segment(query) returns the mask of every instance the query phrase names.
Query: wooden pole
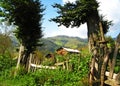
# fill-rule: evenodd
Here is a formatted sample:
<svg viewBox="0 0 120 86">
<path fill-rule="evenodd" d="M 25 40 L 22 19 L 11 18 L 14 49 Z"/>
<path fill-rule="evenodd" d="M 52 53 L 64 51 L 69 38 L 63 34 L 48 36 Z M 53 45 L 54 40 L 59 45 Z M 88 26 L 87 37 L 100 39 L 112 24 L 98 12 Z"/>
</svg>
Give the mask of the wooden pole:
<svg viewBox="0 0 120 86">
<path fill-rule="evenodd" d="M 14 75 L 15 76 L 16 76 L 20 63 L 20 61 L 24 51 L 24 46 L 21 44 L 20 43 L 19 54 L 18 59 L 15 72 Z"/>
<path fill-rule="evenodd" d="M 116 59 L 118 51 L 120 44 L 120 33 L 117 38 L 115 48 L 112 61 L 112 66 L 110 71 L 109 78 L 112 79 L 114 71 L 114 68 L 116 63 Z"/>
<path fill-rule="evenodd" d="M 101 37 L 101 43 L 103 47 L 103 57 L 102 55 L 103 61 L 101 69 L 101 76 L 100 74 L 101 80 L 101 86 L 104 86 L 104 79 L 105 81 L 104 77 L 105 79 L 105 74 L 106 68 L 109 58 L 109 50 L 108 52 L 107 47 L 106 43 L 107 43 L 105 39 L 103 29 L 102 24 L 103 23 L 99 22 L 100 31 Z"/>
<path fill-rule="evenodd" d="M 30 72 L 31 64 L 31 60 L 33 56 L 32 52 L 29 57 L 28 69 L 28 74 Z"/>
</svg>

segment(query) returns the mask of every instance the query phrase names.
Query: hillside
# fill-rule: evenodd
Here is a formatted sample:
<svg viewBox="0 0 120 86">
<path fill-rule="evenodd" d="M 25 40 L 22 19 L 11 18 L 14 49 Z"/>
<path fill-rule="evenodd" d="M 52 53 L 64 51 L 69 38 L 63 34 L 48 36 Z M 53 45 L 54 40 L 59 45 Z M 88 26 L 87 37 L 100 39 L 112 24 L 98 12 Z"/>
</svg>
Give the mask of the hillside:
<svg viewBox="0 0 120 86">
<path fill-rule="evenodd" d="M 39 46 L 39 50 L 46 53 L 55 52 L 56 49 L 60 47 L 61 46 L 56 45 L 55 43 L 47 39 L 43 39 L 41 40 L 43 44 L 40 48 Z"/>
<path fill-rule="evenodd" d="M 55 52 L 56 49 L 60 47 L 65 47 L 70 48 L 77 49 L 86 45 L 87 45 L 87 39 L 83 39 L 78 37 L 74 37 L 64 36 L 56 36 L 54 37 L 50 37 L 42 39 L 43 45 L 43 46 L 39 48 L 41 51 L 46 52 Z"/>
<path fill-rule="evenodd" d="M 86 45 L 87 45 L 87 39 L 83 39 L 78 37 L 72 37 L 61 35 L 63 36 L 60 35 L 58 36 L 51 37 L 45 38 L 44 38 L 41 40 L 43 44 L 44 45 L 38 48 L 40 51 L 47 53 L 54 52 L 56 52 L 54 51 L 60 47 L 64 47 L 76 49 L 80 48 Z M 13 41 L 13 45 L 15 46 L 19 46 L 17 39 L 13 37 L 11 37 L 12 41 Z"/>
<path fill-rule="evenodd" d="M 50 37 L 46 39 L 49 40 L 56 44 L 56 45 L 65 47 L 74 48 L 81 48 L 79 47 L 83 46 L 87 44 L 87 39 L 83 39 L 78 37 L 74 37 L 64 36 L 57 36 L 53 37 Z"/>
</svg>

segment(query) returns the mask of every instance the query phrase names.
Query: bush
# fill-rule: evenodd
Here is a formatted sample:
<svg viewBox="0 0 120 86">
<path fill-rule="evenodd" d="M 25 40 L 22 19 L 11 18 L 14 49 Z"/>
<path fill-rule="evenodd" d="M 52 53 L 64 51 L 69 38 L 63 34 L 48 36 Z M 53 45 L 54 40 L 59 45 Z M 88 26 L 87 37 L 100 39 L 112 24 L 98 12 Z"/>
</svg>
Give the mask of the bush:
<svg viewBox="0 0 120 86">
<path fill-rule="evenodd" d="M 72 72 L 65 70 L 39 70 L 41 71 L 37 71 L 31 75 L 33 76 L 31 77 L 34 77 L 36 85 L 39 86 L 39 85 L 46 86 L 61 85 L 62 86 L 66 85 L 67 86 L 69 83 L 69 86 L 71 85 L 72 86 L 75 84 L 78 84 L 81 78 L 82 77 L 79 77 Z"/>
<path fill-rule="evenodd" d="M 10 69 L 6 70 L 2 76 L 0 78 L 0 86 L 55 86 L 53 85 L 58 86 L 87 86 L 88 67 L 89 60 L 89 56 L 85 56 L 83 57 L 79 55 L 69 55 L 69 65 L 72 65 L 73 67 L 72 72 L 71 70 L 59 69 L 51 70 L 53 69 L 40 69 L 40 70 L 38 69 L 37 71 L 28 73 L 29 74 L 24 74 L 24 73 L 20 67 L 19 72 L 16 77 L 10 76 L 8 75 L 11 73 Z M 3 69 L 10 68 L 7 65 L 9 64 L 6 65 L 7 67 Z"/>
<path fill-rule="evenodd" d="M 119 73 L 120 71 L 120 66 L 116 66 L 115 69 L 115 73 Z"/>
<path fill-rule="evenodd" d="M 15 65 L 15 61 L 13 61 L 11 57 L 8 55 L 0 55 L 0 71 L 5 71 L 3 70 L 9 69 L 13 66 Z"/>
</svg>

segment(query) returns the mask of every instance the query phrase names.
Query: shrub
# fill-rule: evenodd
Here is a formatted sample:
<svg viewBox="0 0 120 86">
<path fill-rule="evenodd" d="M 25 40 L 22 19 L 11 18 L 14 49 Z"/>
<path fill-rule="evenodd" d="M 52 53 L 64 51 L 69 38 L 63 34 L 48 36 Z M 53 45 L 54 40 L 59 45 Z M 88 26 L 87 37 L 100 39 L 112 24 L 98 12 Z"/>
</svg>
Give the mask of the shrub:
<svg viewBox="0 0 120 86">
<path fill-rule="evenodd" d="M 59 69 L 51 70 L 53 69 L 41 69 L 34 72 L 32 72 L 25 74 L 24 73 L 21 68 L 18 70 L 19 72 L 16 77 L 10 76 L 9 77 L 10 71 L 9 69 L 3 73 L 5 74 L 1 76 L 0 79 L 0 86 L 87 86 L 87 80 L 88 70 L 89 56 L 85 56 L 83 57 L 79 55 L 69 55 L 69 65 L 73 65 L 73 68 L 71 72 L 71 70 Z"/>
<path fill-rule="evenodd" d="M 5 71 L 3 70 L 9 69 L 13 66 L 15 65 L 15 61 L 13 60 L 12 59 L 9 55 L 0 55 L 0 71 Z"/>
</svg>

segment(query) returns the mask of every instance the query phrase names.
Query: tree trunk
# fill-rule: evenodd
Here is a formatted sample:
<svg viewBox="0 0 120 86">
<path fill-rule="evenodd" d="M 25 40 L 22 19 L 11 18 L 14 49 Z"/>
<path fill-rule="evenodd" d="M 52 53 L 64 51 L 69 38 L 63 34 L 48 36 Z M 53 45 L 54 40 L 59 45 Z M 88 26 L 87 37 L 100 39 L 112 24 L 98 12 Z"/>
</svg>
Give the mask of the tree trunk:
<svg viewBox="0 0 120 86">
<path fill-rule="evenodd" d="M 25 50 L 25 48 L 21 43 L 19 51 L 19 55 L 17 64 L 15 74 L 15 76 L 19 67 L 20 66 L 21 66 L 26 70 L 24 71 L 28 72 L 29 64 L 30 52 Z"/>
<path fill-rule="evenodd" d="M 92 86 L 100 86 L 100 82 L 101 82 L 101 86 L 105 85 L 104 84 L 104 78 L 107 64 L 109 55 L 109 52 L 107 52 L 107 47 L 106 43 L 107 43 L 105 40 L 104 34 L 102 26 L 102 23 L 98 21 L 99 16 L 94 16 L 89 18 L 87 23 L 88 29 L 89 49 L 92 54 L 93 54 L 91 64 L 90 68 L 91 66 L 90 72 L 89 81 L 91 85 Z"/>
<path fill-rule="evenodd" d="M 98 82 L 100 79 L 100 74 L 99 73 L 100 69 L 99 65 L 100 67 L 99 62 L 99 45 L 98 40 L 99 42 L 99 37 L 98 33 L 100 32 L 99 29 L 98 17 L 99 19 L 98 15 L 97 17 L 93 16 L 94 17 L 90 17 L 87 22 L 88 30 L 88 39 L 89 45 L 88 43 L 89 47 L 89 50 L 92 54 L 93 55 L 91 61 L 89 77 L 89 82 L 91 85 L 92 86 L 99 86 L 99 82 Z"/>
<path fill-rule="evenodd" d="M 23 55 L 20 61 L 20 65 L 26 70 L 23 71 L 28 72 L 29 64 L 29 62 L 30 58 L 29 60 L 30 56 L 30 52 L 25 50 L 24 51 Z"/>
</svg>

